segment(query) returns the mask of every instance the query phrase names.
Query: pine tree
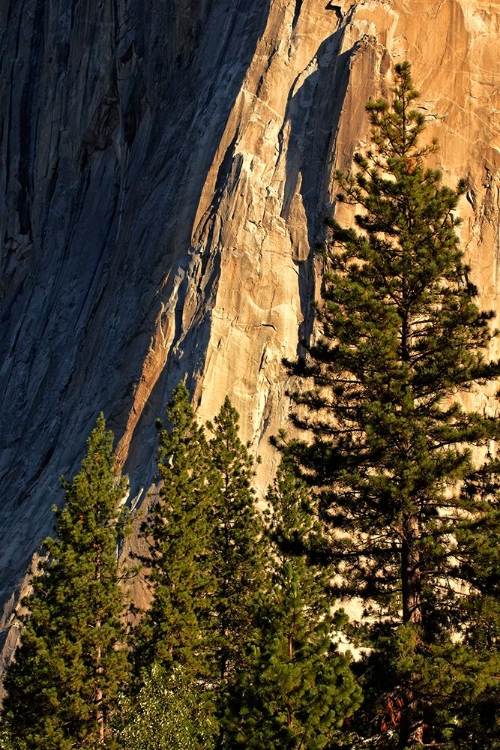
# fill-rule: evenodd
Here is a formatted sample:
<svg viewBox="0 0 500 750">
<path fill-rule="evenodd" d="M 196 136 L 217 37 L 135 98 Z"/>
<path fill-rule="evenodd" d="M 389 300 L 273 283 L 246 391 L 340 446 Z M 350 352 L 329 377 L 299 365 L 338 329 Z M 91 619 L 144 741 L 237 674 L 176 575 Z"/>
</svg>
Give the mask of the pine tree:
<svg viewBox="0 0 500 750">
<path fill-rule="evenodd" d="M 360 691 L 349 668 L 350 655 L 339 653 L 331 638 L 339 623 L 339 614 L 332 615 L 328 571 L 313 563 L 312 557 L 324 544 L 313 515 L 311 498 L 303 484 L 296 479 L 288 461 L 283 461 L 268 499 L 271 507 L 269 535 L 269 591 L 262 591 L 260 615 L 253 636 L 253 650 L 248 655 L 248 662 L 240 667 L 237 682 L 228 711 L 228 747 L 261 750 L 298 750 L 306 747 L 310 750 L 331 747 L 344 721 L 360 704 Z"/>
<path fill-rule="evenodd" d="M 212 680 L 217 715 L 219 719 L 223 716 L 236 671 L 244 659 L 246 642 L 252 630 L 256 604 L 256 598 L 262 587 L 264 551 L 262 544 L 262 524 L 255 506 L 255 496 L 252 486 L 254 472 L 252 458 L 238 436 L 238 415 L 227 396 L 217 417 L 208 426 L 213 435 L 209 445 L 211 457 L 216 474 L 217 491 L 212 510 L 211 568 L 215 584 L 212 602 L 211 620 L 207 634 L 213 661 L 213 676 Z M 221 722 L 217 747 L 224 747 L 224 726 Z"/>
<path fill-rule="evenodd" d="M 369 103 L 372 145 L 366 154 L 355 154 L 355 173 L 349 177 L 336 173 L 341 192 L 337 199 L 359 207 L 354 228 L 345 228 L 330 219 L 331 241 L 325 252 L 324 304 L 316 311 L 323 338 L 308 350 L 307 360 L 298 370 L 316 386 L 295 397 L 304 415 L 295 422 L 311 431 L 312 441 L 289 445 L 311 481 L 321 489 L 323 518 L 334 532 L 333 550 L 342 565 L 343 581 L 340 594 L 364 601 L 370 655 L 366 660 L 365 682 L 364 737 L 383 735 L 384 746 L 415 749 L 434 742 L 452 748 L 462 719 L 454 696 L 459 688 L 463 708 L 487 662 L 465 639 L 470 615 L 466 605 L 480 590 L 472 573 L 475 545 L 459 531 L 467 520 L 468 529 L 480 528 L 492 498 L 468 491 L 481 467 L 481 452 L 500 432 L 498 421 L 466 408 L 459 398 L 499 375 L 500 365 L 487 360 L 492 313 L 480 312 L 456 233 L 456 206 L 466 187 L 462 181 L 455 190 L 441 185 L 441 172 L 425 167 L 425 159 L 438 145 L 420 145 L 425 116 L 413 105 L 419 94 L 414 90 L 409 62 L 397 66 L 392 105 L 383 99 Z"/>
<path fill-rule="evenodd" d="M 47 557 L 33 581 L 33 593 L 24 601 L 31 613 L 21 632 L 21 641 L 14 662 L 7 671 L 4 684 L 7 694 L 4 703 L 3 716 L 12 737 L 14 747 L 37 750 L 65 750 L 70 748 L 111 746 L 109 722 L 117 703 L 118 694 L 128 679 L 127 654 L 123 647 L 125 635 L 120 619 L 123 612 L 123 598 L 118 582 L 117 559 L 117 540 L 119 529 L 119 504 L 124 494 L 124 483 L 116 481 L 113 454 L 113 434 L 106 430 L 102 413 L 88 441 L 88 450 L 79 471 L 71 483 L 63 481 L 66 492 L 64 508 L 56 512 L 57 535 L 44 541 Z"/>
<path fill-rule="evenodd" d="M 168 670 L 179 664 L 193 680 L 206 678 L 209 670 L 203 636 L 203 624 L 209 613 L 214 585 L 209 564 L 210 526 L 215 480 L 204 429 L 198 425 L 190 403 L 187 389 L 182 382 L 175 388 L 168 410 L 170 431 L 159 425 L 159 468 L 163 483 L 159 500 L 153 505 L 141 531 L 149 543 L 151 556 L 149 577 L 153 590 L 153 599 L 136 632 L 135 660 L 139 667 L 150 667 L 157 662 Z"/>
</svg>

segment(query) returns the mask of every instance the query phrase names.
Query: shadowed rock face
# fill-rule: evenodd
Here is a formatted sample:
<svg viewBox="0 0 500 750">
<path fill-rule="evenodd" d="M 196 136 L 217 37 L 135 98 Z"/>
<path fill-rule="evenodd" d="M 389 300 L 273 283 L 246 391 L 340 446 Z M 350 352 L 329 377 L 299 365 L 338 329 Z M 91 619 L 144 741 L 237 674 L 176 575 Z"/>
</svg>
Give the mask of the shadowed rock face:
<svg viewBox="0 0 500 750">
<path fill-rule="evenodd" d="M 259 479 L 265 485 L 276 463 L 267 440 L 287 419 L 286 376 L 280 361 L 296 354 L 299 339 L 312 333 L 309 304 L 318 285 L 311 249 L 323 236 L 322 217 L 333 209 L 333 169 L 350 167 L 353 152 L 366 142 L 368 127 L 363 105 L 370 96 L 389 95 L 394 63 L 410 58 L 422 105 L 430 114 L 429 136 L 438 136 L 442 151 L 435 157 L 450 185 L 466 175 L 470 191 L 461 205 L 463 242 L 487 308 L 495 305 L 498 292 L 500 124 L 499 4 L 477 0 L 403 0 L 358 2 L 315 0 L 5 0 L 0 5 L 0 206 L 0 480 L 0 597 L 8 625 L 17 588 L 43 536 L 51 531 L 52 505 L 60 501 L 58 475 L 75 471 L 98 411 L 103 410 L 119 441 L 118 456 L 130 478 L 132 497 L 139 503 L 155 475 L 154 419 L 162 415 L 173 386 L 186 375 L 202 419 L 214 416 L 227 392 L 240 412 L 243 435 L 265 456 Z M 484 394 L 484 408 L 495 409 L 495 403 Z"/>
</svg>

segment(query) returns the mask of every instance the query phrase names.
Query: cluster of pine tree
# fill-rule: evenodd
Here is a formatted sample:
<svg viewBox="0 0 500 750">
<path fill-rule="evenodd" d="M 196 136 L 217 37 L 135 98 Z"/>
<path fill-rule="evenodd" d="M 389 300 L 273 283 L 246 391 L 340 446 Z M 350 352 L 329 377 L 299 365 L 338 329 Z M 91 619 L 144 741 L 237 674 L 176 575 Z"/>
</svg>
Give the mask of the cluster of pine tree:
<svg viewBox="0 0 500 750">
<path fill-rule="evenodd" d="M 438 147 L 419 143 L 426 121 L 416 105 L 409 63 L 397 65 L 393 101 L 369 102 L 373 144 L 366 154 L 356 154 L 353 175 L 338 174 L 339 199 L 357 207 L 354 228 L 347 229 L 330 219 L 331 237 L 324 251 L 325 277 L 317 318 L 321 337 L 291 369 L 313 385 L 292 395 L 299 407 L 293 422 L 308 433 L 308 439 L 284 442 L 282 462 L 262 516 L 256 510 L 251 457 L 238 436 L 238 416 L 228 400 L 206 430 L 198 425 L 184 384 L 176 388 L 168 412 L 169 428 L 159 427 L 161 491 L 141 527 L 149 552 L 145 561 L 153 601 L 130 634 L 123 630 L 124 605 L 116 549 L 126 524 L 119 508 L 125 488 L 116 478 L 110 434 L 99 417 L 79 473 L 66 487 L 65 507 L 57 513 L 57 536 L 45 542 L 47 557 L 34 581 L 16 660 L 6 673 L 1 748 L 27 750 L 112 747 L 133 750 L 327 750 L 374 748 L 396 750 L 500 748 L 499 461 L 495 442 L 500 438 L 499 419 L 464 407 L 464 397 L 499 377 L 500 363 L 489 360 L 492 314 L 480 311 L 458 241 L 455 208 L 466 186 L 442 187 L 440 172 L 427 168 L 424 159 Z M 357 601 L 361 616 L 350 621 L 334 604 L 340 601 Z M 335 645 L 340 633 L 358 648 L 355 662 Z"/>
<path fill-rule="evenodd" d="M 294 476 L 289 463 L 284 462 L 270 494 L 267 522 L 256 510 L 252 459 L 238 435 L 238 416 L 228 399 L 207 431 L 198 425 L 184 384 L 176 387 L 168 411 L 169 429 L 159 428 L 159 466 L 163 486 L 141 527 L 150 551 L 144 560 L 152 595 L 151 605 L 128 637 L 123 628 L 124 604 L 118 578 L 117 545 L 124 526 L 118 507 L 124 495 L 123 482 L 116 482 L 112 450 L 113 437 L 101 416 L 88 442 L 88 453 L 72 483 L 66 485 L 65 507 L 57 513 L 57 537 L 45 541 L 47 556 L 26 603 L 30 611 L 14 662 L 6 674 L 4 709 L 5 746 L 18 750 L 49 750 L 92 747 L 112 747 L 130 750 L 223 750 L 227 748 L 325 748 L 334 742 L 344 721 L 360 704 L 361 692 L 352 673 L 348 655 L 339 652 L 333 641 L 336 631 L 327 571 L 308 559 L 313 547 L 322 543 L 310 492 Z"/>
</svg>

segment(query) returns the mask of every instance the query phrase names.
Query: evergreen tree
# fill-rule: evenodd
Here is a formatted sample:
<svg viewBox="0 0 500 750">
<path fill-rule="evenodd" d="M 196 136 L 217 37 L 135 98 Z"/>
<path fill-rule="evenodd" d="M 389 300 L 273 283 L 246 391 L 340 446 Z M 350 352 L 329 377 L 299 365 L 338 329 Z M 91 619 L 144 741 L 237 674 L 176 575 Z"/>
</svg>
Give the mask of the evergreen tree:
<svg viewBox="0 0 500 750">
<path fill-rule="evenodd" d="M 332 615 L 328 572 L 312 562 L 312 557 L 324 544 L 312 511 L 311 499 L 304 485 L 294 476 L 289 463 L 285 461 L 280 467 L 276 481 L 268 496 L 271 508 L 269 542 L 270 586 L 268 592 L 262 592 L 260 614 L 247 664 L 240 666 L 237 685 L 227 715 L 229 747 L 259 750 L 296 750 L 306 747 L 310 750 L 331 747 L 346 717 L 353 713 L 360 703 L 360 691 L 349 668 L 350 655 L 339 653 L 331 638 L 339 623 L 339 614 Z"/>
<path fill-rule="evenodd" d="M 210 626 L 207 635 L 212 654 L 214 671 L 212 681 L 218 718 L 224 714 L 228 694 L 231 690 L 235 672 L 244 659 L 246 642 L 252 630 L 257 595 L 261 590 L 263 582 L 263 567 L 262 524 L 255 507 L 255 496 L 251 484 L 254 476 L 253 463 L 238 434 L 238 415 L 227 397 L 213 424 L 207 424 L 213 435 L 210 444 L 211 459 L 216 473 L 216 494 L 212 511 L 211 568 L 215 584 L 213 595 Z M 217 747 L 224 747 L 224 729 L 221 723 Z"/>
<path fill-rule="evenodd" d="M 31 613 L 21 632 L 21 644 L 17 650 L 15 662 L 8 669 L 4 684 L 7 694 L 4 702 L 3 715 L 15 748 L 39 750 L 63 750 L 84 747 L 107 747 L 112 745 L 109 733 L 109 720 L 115 709 L 118 695 L 128 678 L 127 655 L 122 646 L 125 636 L 120 620 L 123 610 L 122 594 L 118 583 L 117 560 L 117 539 L 119 528 L 119 503 L 125 492 L 123 481 L 116 482 L 113 455 L 113 434 L 106 430 L 102 413 L 88 441 L 88 452 L 71 484 L 65 481 L 65 507 L 57 512 L 57 534 L 43 542 L 48 555 L 33 583 L 33 593 L 24 601 Z"/>
<path fill-rule="evenodd" d="M 203 635 L 204 624 L 211 608 L 210 598 L 215 588 L 209 563 L 210 523 L 216 481 L 203 428 L 199 426 L 189 400 L 189 394 L 184 384 L 180 383 L 175 389 L 168 410 L 170 431 L 159 425 L 159 468 L 163 483 L 159 500 L 153 505 L 142 529 L 143 536 L 149 541 L 151 557 L 147 562 L 150 566 L 149 580 L 153 588 L 153 600 L 136 631 L 136 662 L 139 667 L 151 667 L 156 661 L 168 670 L 180 664 L 192 681 L 206 679 L 209 669 Z"/>
<path fill-rule="evenodd" d="M 416 749 L 434 742 L 452 748 L 462 719 L 454 696 L 458 685 L 463 707 L 489 661 L 467 642 L 466 633 L 471 614 L 467 604 L 479 593 L 478 582 L 472 573 L 476 545 L 458 530 L 480 528 L 492 499 L 468 490 L 481 467 L 481 448 L 500 435 L 499 421 L 465 408 L 459 398 L 499 375 L 500 365 L 486 361 L 492 314 L 479 311 L 455 230 L 459 222 L 454 212 L 466 186 L 461 182 L 456 190 L 442 186 L 440 172 L 425 167 L 425 157 L 438 147 L 419 145 L 425 117 L 413 104 L 418 95 L 413 87 L 409 62 L 397 66 L 392 106 L 385 99 L 369 103 L 372 145 L 366 154 L 356 154 L 354 175 L 336 175 L 342 193 L 336 199 L 358 206 L 354 228 L 344 228 L 331 219 L 331 242 L 325 253 L 324 304 L 317 310 L 322 336 L 299 369 L 316 387 L 295 396 L 306 416 L 295 421 L 312 432 L 312 441 L 291 443 L 290 450 L 321 491 L 322 516 L 334 531 L 332 547 L 342 565 L 341 595 L 357 597 L 364 601 L 370 656 L 366 659 L 364 725 L 361 735 L 375 747 L 379 733 L 388 747 Z"/>
</svg>

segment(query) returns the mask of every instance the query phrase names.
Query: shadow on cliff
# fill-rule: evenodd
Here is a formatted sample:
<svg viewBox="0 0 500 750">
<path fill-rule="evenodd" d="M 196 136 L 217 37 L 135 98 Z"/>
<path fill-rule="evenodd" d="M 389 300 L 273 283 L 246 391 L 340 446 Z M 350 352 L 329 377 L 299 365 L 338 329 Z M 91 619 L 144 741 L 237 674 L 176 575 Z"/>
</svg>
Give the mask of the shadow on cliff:
<svg viewBox="0 0 500 750">
<path fill-rule="evenodd" d="M 170 320 L 174 327 L 167 361 L 151 392 L 134 431 L 125 468 L 130 477 L 132 497 L 137 497 L 141 489 L 156 479 L 156 432 L 153 424 L 158 417 L 165 419 L 165 408 L 174 387 L 188 373 L 187 385 L 192 393 L 197 379 L 203 371 L 211 333 L 211 312 L 220 273 L 220 258 L 216 247 L 206 254 L 191 246 L 192 231 L 202 192 L 230 115 L 254 55 L 256 46 L 266 26 L 270 9 L 270 0 L 256 0 L 250 5 L 240 2 L 228 4 L 226 14 L 214 3 L 213 17 L 207 12 L 206 27 L 201 34 L 208 38 L 199 40 L 189 57 L 177 65 L 175 84 L 176 102 L 168 101 L 180 115 L 171 121 L 165 108 L 165 121 L 160 117 L 152 134 L 153 152 L 162 153 L 162 162 L 149 180 L 139 176 L 144 205 L 148 205 L 147 193 L 155 195 L 160 213 L 146 229 L 141 241 L 144 246 L 157 245 L 154 261 L 150 268 L 149 299 L 137 300 L 144 317 L 139 340 L 128 342 L 121 358 L 125 366 L 131 361 L 143 363 L 151 340 L 151 333 L 156 316 L 176 299 L 175 311 L 170 310 Z M 119 416 L 130 414 L 137 373 L 131 371 L 127 388 L 118 404 L 113 408 L 115 432 L 119 438 L 125 430 Z M 220 166 L 214 193 L 215 203 L 234 165 L 235 135 Z M 132 266 L 131 279 L 144 275 L 140 253 L 126 259 Z M 195 289 L 196 309 L 191 309 Z"/>
<path fill-rule="evenodd" d="M 23 91 L 30 91 L 29 113 L 15 110 L 9 130 L 17 133 L 17 118 L 30 117 L 29 148 L 21 143 L 20 162 L 34 179 L 29 183 L 33 251 L 9 305 L 4 305 L 0 359 L 7 386 L 4 394 L 2 447 L 6 446 L 0 472 L 9 492 L 0 509 L 1 555 L 0 607 L 9 599 L 43 537 L 53 529 L 51 506 L 63 496 L 57 479 L 62 472 L 72 477 L 84 452 L 85 439 L 102 409 L 118 440 L 124 435 L 161 308 L 172 296 L 173 285 L 192 268 L 191 232 L 200 195 L 230 114 L 268 19 L 270 0 L 201 0 L 188 6 L 180 0 L 117 0 L 111 4 L 93 0 L 11 3 L 9 7 L 31 19 L 33 9 L 43 7 L 44 23 L 35 28 L 11 21 L 2 39 L 6 60 L 29 56 L 32 45 L 41 52 L 12 83 L 11 102 L 22 101 Z M 170 391 L 189 366 L 194 372 L 205 357 L 209 335 L 209 315 L 200 314 L 152 391 L 147 407 L 134 432 L 132 467 L 149 467 L 140 473 L 144 487 L 151 481 L 156 456 L 155 418 L 163 414 Z M 180 343 L 188 284 L 184 280 L 178 290 L 174 339 Z M 16 202 L 5 207 L 16 227 L 25 213 Z M 216 262 L 206 273 L 206 294 L 217 275 Z M 13 598 L 5 609 L 6 618 L 14 605 Z"/>
<path fill-rule="evenodd" d="M 299 330 L 299 342 L 308 341 L 313 329 L 314 316 L 312 308 L 316 288 L 315 247 L 324 242 L 326 236 L 324 219 L 331 211 L 329 188 L 332 168 L 335 156 L 336 140 L 342 109 L 349 83 L 351 60 L 358 46 L 339 54 L 345 30 L 344 24 L 321 44 L 315 56 L 317 67 L 303 82 L 288 101 L 285 123 L 290 127 L 286 166 L 286 177 L 282 217 L 287 221 L 294 196 L 299 192 L 306 216 L 309 249 L 307 257 L 294 257 L 298 268 L 299 290 L 303 320 Z M 299 343 L 298 356 L 303 355 L 303 345 Z"/>
<path fill-rule="evenodd" d="M 193 175 L 188 168 L 177 187 L 182 197 L 179 217 L 167 228 L 164 237 L 170 253 L 179 247 L 184 254 L 176 260 L 177 280 L 171 276 L 154 302 L 163 301 L 166 305 L 171 298 L 173 287 L 178 283 L 176 309 L 172 319 L 176 322 L 168 360 L 151 392 L 135 429 L 125 469 L 131 480 L 131 497 L 138 497 L 142 487 L 147 488 L 149 480 L 157 480 L 155 418 L 165 418 L 165 407 L 173 388 L 185 373 L 189 373 L 187 383 L 192 393 L 198 377 L 203 371 L 211 333 L 211 309 L 217 287 L 221 259 L 209 236 L 207 244 L 212 250 L 200 258 L 202 286 L 197 296 L 205 306 L 204 312 L 200 306 L 189 326 L 182 325 L 189 287 L 194 288 L 197 282 L 189 278 L 196 249 L 191 247 L 191 257 L 186 253 L 201 192 L 225 125 L 241 83 L 240 79 L 233 81 L 230 98 L 224 99 L 224 117 L 210 125 L 210 141 L 206 143 L 206 133 L 197 144 L 186 135 L 183 141 L 185 145 L 199 150 L 203 169 Z M 298 336 L 302 341 L 311 335 L 313 320 L 311 302 L 314 298 L 315 280 L 314 245 L 324 239 L 324 217 L 328 210 L 328 188 L 334 144 L 349 79 L 349 63 L 355 48 L 339 55 L 345 28 L 344 24 L 320 45 L 316 54 L 317 69 L 303 81 L 288 101 L 284 125 L 290 129 L 286 162 L 286 176 L 282 217 L 287 220 L 294 194 L 299 190 L 306 214 L 309 252 L 306 258 L 296 257 L 303 322 Z M 212 210 L 216 212 L 221 190 L 230 178 L 237 183 L 239 163 L 234 154 L 236 135 L 222 160 L 215 186 Z M 257 41 L 264 28 L 270 5 L 261 2 L 260 19 L 245 47 L 238 52 L 249 64 Z M 210 108 L 210 102 L 217 93 L 217 84 L 211 81 L 206 93 L 204 109 Z M 113 413 L 130 413 L 130 390 Z M 156 284 L 159 289 L 164 273 L 165 261 L 162 257 Z M 193 132 L 192 117 L 184 120 L 185 133 Z M 169 189 L 170 183 L 157 174 L 155 183 Z M 254 6 L 247 20 L 250 24 Z M 225 68 L 220 61 L 216 69 Z"/>
</svg>

